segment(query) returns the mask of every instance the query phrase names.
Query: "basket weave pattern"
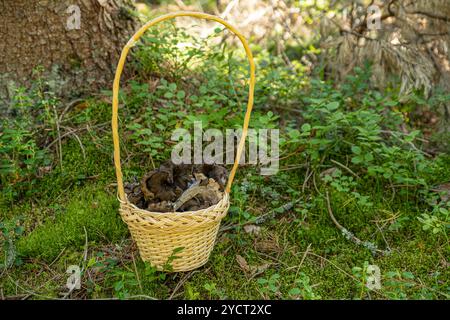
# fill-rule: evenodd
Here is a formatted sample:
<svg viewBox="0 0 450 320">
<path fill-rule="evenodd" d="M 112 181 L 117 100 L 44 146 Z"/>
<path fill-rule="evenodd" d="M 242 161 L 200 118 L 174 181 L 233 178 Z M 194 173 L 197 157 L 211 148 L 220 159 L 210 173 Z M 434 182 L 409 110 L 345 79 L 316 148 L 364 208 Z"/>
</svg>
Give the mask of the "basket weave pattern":
<svg viewBox="0 0 450 320">
<path fill-rule="evenodd" d="M 220 224 L 221 219 L 226 215 L 229 207 L 229 197 L 226 192 L 224 196 L 216 205 L 202 210 L 186 212 L 172 212 L 168 213 L 154 212 L 140 209 L 129 202 L 120 201 L 120 213 L 123 220 L 128 226 L 133 239 L 137 244 L 141 258 L 145 261 L 149 261 L 161 271 L 171 256 L 177 256 L 170 264 L 173 271 L 189 271 L 204 265 L 208 260 L 214 244 Z M 184 248 L 175 254 L 173 253 L 175 248 Z"/>
</svg>

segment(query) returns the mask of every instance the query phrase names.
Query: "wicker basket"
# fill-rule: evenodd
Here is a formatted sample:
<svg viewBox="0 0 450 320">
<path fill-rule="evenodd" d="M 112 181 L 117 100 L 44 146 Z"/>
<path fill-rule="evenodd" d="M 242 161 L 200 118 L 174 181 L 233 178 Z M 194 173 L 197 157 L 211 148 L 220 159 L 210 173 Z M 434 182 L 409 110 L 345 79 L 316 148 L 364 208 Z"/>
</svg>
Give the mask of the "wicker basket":
<svg viewBox="0 0 450 320">
<path fill-rule="evenodd" d="M 149 262 L 161 270 L 167 270 L 167 266 L 170 265 L 170 271 L 188 271 L 200 267 L 206 263 L 213 248 L 221 220 L 227 213 L 229 206 L 229 193 L 245 143 L 250 116 L 253 104 L 253 96 L 255 84 L 255 68 L 251 51 L 244 37 L 230 24 L 218 17 L 202 13 L 182 11 L 164 15 L 150 21 L 140 28 L 125 46 L 122 51 L 116 71 L 113 87 L 113 99 L 112 128 L 114 147 L 114 160 L 116 172 L 121 216 L 123 220 L 128 226 L 132 236 L 138 247 L 142 259 Z M 223 198 L 215 205 L 202 210 L 187 212 L 171 212 L 167 213 L 155 212 L 140 209 L 128 201 L 124 189 L 120 158 L 120 150 L 118 130 L 118 100 L 120 79 L 126 58 L 130 49 L 148 28 L 160 22 L 174 18 L 180 16 L 188 16 L 215 21 L 220 23 L 237 35 L 243 45 L 247 55 L 250 66 L 249 97 L 241 139 L 237 149 L 235 161 L 227 182 Z"/>
</svg>

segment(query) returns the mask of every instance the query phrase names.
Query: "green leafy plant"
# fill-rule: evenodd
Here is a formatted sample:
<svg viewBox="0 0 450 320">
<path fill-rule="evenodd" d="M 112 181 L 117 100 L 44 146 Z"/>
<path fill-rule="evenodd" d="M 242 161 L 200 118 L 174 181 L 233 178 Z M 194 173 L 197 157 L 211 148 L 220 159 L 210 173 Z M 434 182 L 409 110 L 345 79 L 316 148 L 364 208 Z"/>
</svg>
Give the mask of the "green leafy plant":
<svg viewBox="0 0 450 320">
<path fill-rule="evenodd" d="M 358 299 L 363 299 L 368 292 L 370 291 L 368 287 L 367 288 L 368 271 L 367 273 L 369 264 L 368 261 L 365 261 L 362 267 L 356 266 L 355 265 L 352 269 L 352 273 L 354 277 L 358 280 L 357 285 L 357 286 L 359 290 L 358 296 L 354 297 Z"/>
<path fill-rule="evenodd" d="M 269 297 L 279 296 L 280 294 L 280 274 L 277 273 L 273 274 L 268 278 L 259 278 L 257 281 L 260 291 L 265 295 Z"/>
<path fill-rule="evenodd" d="M 0 270 L 4 271 L 4 270 L 12 267 L 12 266 L 21 264 L 22 261 L 16 251 L 16 246 L 15 242 L 23 233 L 24 229 L 20 225 L 18 220 L 0 222 L 0 243 L 2 243 L 2 256 L 0 259 L 1 263 L 0 264 Z"/>
<path fill-rule="evenodd" d="M 389 298 L 398 300 L 399 299 L 407 299 L 407 293 L 408 289 L 417 286 L 414 280 L 415 276 L 411 272 L 405 271 L 389 271 L 384 276 L 383 285 L 386 292 Z"/>
<path fill-rule="evenodd" d="M 450 212 L 449 210 L 450 206 L 450 202 L 444 203 L 446 204 L 435 205 L 430 213 L 424 213 L 419 216 L 418 219 L 423 225 L 423 230 L 430 231 L 434 234 L 443 234 L 448 240 L 447 234 L 450 227 Z"/>
<path fill-rule="evenodd" d="M 315 293 L 310 283 L 310 278 L 305 273 L 301 272 L 300 272 L 297 279 L 295 281 L 294 287 L 289 290 L 288 295 L 291 298 L 295 299 L 314 300 L 321 299 L 321 296 Z"/>
<path fill-rule="evenodd" d="M 212 282 L 208 282 L 204 284 L 204 288 L 208 293 L 209 299 L 219 298 L 220 299 L 226 299 L 226 297 L 222 291 L 216 287 L 216 284 Z"/>
</svg>

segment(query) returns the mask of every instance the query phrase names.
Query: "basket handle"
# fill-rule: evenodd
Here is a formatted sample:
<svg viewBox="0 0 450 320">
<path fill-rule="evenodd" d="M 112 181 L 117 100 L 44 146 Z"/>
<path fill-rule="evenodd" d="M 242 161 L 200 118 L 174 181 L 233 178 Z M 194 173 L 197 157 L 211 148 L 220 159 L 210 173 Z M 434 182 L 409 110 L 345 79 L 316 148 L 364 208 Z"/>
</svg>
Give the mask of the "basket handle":
<svg viewBox="0 0 450 320">
<path fill-rule="evenodd" d="M 249 94 L 246 113 L 245 115 L 241 139 L 238 145 L 235 161 L 226 185 L 225 192 L 229 193 L 245 144 L 251 112 L 252 112 L 255 83 L 255 67 L 252 53 L 246 40 L 242 34 L 237 29 L 227 22 L 216 16 L 204 13 L 183 11 L 163 15 L 148 22 L 137 31 L 123 48 L 117 67 L 114 80 L 113 87 L 112 116 L 112 129 L 114 148 L 114 162 L 116 173 L 119 197 L 121 201 L 126 201 L 125 193 L 123 183 L 123 177 L 120 160 L 120 150 L 118 130 L 118 112 L 120 79 L 129 50 L 144 33 L 147 29 L 160 22 L 182 16 L 189 16 L 219 22 L 235 34 L 240 40 L 245 50 L 250 66 L 250 71 Z"/>
</svg>

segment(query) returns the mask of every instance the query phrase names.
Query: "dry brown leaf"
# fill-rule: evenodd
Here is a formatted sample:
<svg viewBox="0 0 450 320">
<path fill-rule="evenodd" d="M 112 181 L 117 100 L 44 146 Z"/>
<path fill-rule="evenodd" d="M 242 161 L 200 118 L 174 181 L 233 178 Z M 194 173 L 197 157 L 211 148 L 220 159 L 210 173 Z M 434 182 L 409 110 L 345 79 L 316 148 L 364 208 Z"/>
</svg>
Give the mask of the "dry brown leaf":
<svg viewBox="0 0 450 320">
<path fill-rule="evenodd" d="M 255 241 L 255 243 L 254 245 L 256 250 L 260 252 L 270 253 L 271 252 L 280 252 L 281 249 L 279 245 L 276 240 L 271 239 L 267 239 L 265 240 L 261 240 Z"/>
<path fill-rule="evenodd" d="M 259 275 L 263 273 L 269 268 L 271 264 L 265 264 L 257 266 L 250 266 L 246 260 L 245 258 L 240 255 L 236 255 L 236 260 L 239 266 L 244 272 L 247 276 L 254 277 Z"/>
<path fill-rule="evenodd" d="M 445 183 L 430 189 L 433 191 L 439 194 L 442 201 L 448 201 L 450 198 L 450 183 Z"/>
<path fill-rule="evenodd" d="M 267 263 L 259 266 L 252 266 L 252 277 L 258 276 L 259 275 L 265 272 L 271 265 L 272 264 Z"/>
<path fill-rule="evenodd" d="M 239 266 L 245 273 L 249 273 L 250 272 L 250 268 L 245 258 L 240 255 L 236 255 L 236 260 Z"/>
<path fill-rule="evenodd" d="M 78 111 L 84 110 L 88 108 L 89 105 L 88 104 L 86 101 L 82 101 L 82 102 L 76 104 L 73 108 Z"/>
<path fill-rule="evenodd" d="M 249 225 L 245 225 L 244 227 L 244 231 L 249 234 L 259 235 L 261 231 L 261 227 L 251 224 Z"/>
<path fill-rule="evenodd" d="M 38 172 L 37 176 L 40 177 L 42 177 L 46 174 L 50 172 L 51 172 L 52 168 L 52 166 L 50 165 L 48 166 L 40 167 L 38 168 Z"/>
<path fill-rule="evenodd" d="M 332 168 L 329 168 L 321 172 L 319 176 L 320 176 L 321 179 L 325 178 L 328 175 L 332 176 L 331 175 L 338 169 L 334 167 L 330 167 Z"/>
</svg>

